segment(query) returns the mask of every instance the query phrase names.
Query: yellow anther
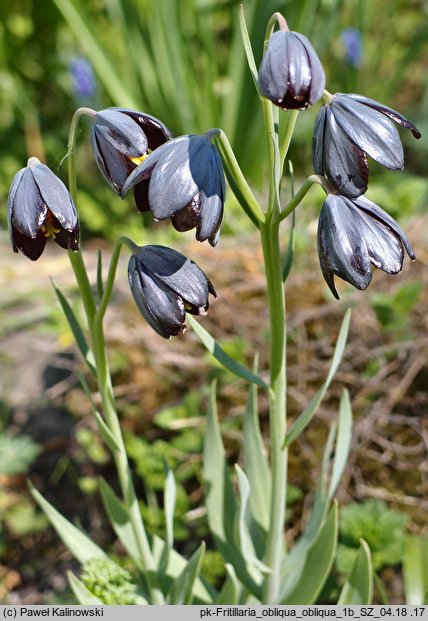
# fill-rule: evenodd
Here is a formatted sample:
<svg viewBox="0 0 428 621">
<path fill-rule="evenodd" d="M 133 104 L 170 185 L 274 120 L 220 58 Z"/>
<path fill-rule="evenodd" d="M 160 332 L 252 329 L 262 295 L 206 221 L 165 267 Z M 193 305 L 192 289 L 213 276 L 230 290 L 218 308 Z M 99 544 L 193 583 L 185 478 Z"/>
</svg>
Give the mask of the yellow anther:
<svg viewBox="0 0 428 621">
<path fill-rule="evenodd" d="M 57 234 L 60 232 L 60 228 L 55 228 L 52 222 L 52 215 L 49 211 L 48 214 L 43 225 L 41 226 L 41 230 L 44 234 L 46 238 L 51 237 L 55 239 Z"/>
<path fill-rule="evenodd" d="M 133 158 L 129 158 L 131 162 L 132 162 L 137 166 L 140 164 L 148 157 L 149 153 L 146 153 L 142 155 L 143 156 Z"/>
</svg>

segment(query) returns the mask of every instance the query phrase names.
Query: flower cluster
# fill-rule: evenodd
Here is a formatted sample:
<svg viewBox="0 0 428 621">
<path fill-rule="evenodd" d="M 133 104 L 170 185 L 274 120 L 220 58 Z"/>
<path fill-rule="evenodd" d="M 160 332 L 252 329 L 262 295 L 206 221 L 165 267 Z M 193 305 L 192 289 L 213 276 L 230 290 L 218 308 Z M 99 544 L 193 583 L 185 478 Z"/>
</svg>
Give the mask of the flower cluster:
<svg viewBox="0 0 428 621">
<path fill-rule="evenodd" d="M 170 130 L 159 119 L 138 111 L 122 108 L 110 108 L 91 114 L 93 121 L 90 138 L 95 160 L 102 175 L 113 190 L 123 198 L 132 187 L 137 208 L 141 212 L 150 211 L 156 220 L 171 219 L 173 225 L 179 232 L 195 228 L 197 241 L 207 241 L 214 246 L 218 243 L 225 201 L 225 179 L 221 160 L 216 147 L 210 142 L 215 130 L 200 136 L 188 135 L 174 138 Z M 159 246 L 135 247 L 128 269 L 131 292 L 141 313 L 153 329 L 165 338 L 182 333 L 185 329 L 185 313 L 206 314 L 209 294 L 216 295 L 213 285 L 198 266 L 175 250 Z M 52 237 L 59 245 L 68 250 L 77 251 L 79 247 L 79 226 L 76 207 L 70 194 L 63 183 L 50 169 L 35 158 L 30 158 L 27 166 L 16 174 L 9 193 L 9 226 L 12 245 L 15 252 L 21 251 L 33 261 L 41 256 L 48 238 Z"/>
<path fill-rule="evenodd" d="M 313 166 L 318 175 L 324 176 L 331 191 L 322 206 L 318 230 L 318 250 L 322 273 L 334 296 L 338 297 L 334 282 L 335 275 L 364 290 L 371 281 L 373 265 L 392 275 L 402 270 L 405 251 L 414 260 L 414 254 L 409 242 L 398 224 L 382 209 L 363 196 L 367 190 L 369 176 L 368 157 L 393 170 L 402 169 L 404 164 L 403 149 L 395 123 L 410 130 L 417 139 L 421 135 L 412 123 L 393 109 L 360 95 L 339 93 L 332 95 L 325 90 L 325 74 L 321 63 L 309 40 L 302 34 L 290 31 L 283 17 L 275 13 L 280 29 L 270 35 L 258 73 L 259 93 L 284 110 L 303 110 L 323 97 L 325 101 L 316 118 L 313 139 Z M 88 111 L 93 120 L 90 139 L 96 163 L 106 182 L 122 199 L 132 188 L 137 209 L 141 212 L 151 212 L 155 220 L 169 220 L 178 231 L 196 230 L 196 239 L 215 246 L 219 239 L 225 200 L 225 178 L 219 153 L 211 141 L 219 130 L 210 130 L 200 136 L 191 134 L 175 137 L 162 121 L 144 112 L 115 107 L 99 111 Z M 215 295 L 214 288 L 203 272 L 191 261 L 174 250 L 158 246 L 135 247 L 129 266 L 129 282 L 133 296 L 141 313 L 156 332 L 166 338 L 184 332 L 185 312 L 201 314 L 207 311 L 209 293 Z M 77 251 L 79 244 L 79 223 L 73 199 L 61 180 L 45 165 L 31 157 L 27 166 L 16 174 L 9 193 L 9 228 L 13 250 L 22 252 L 33 261 L 39 258 L 50 236 L 66 250 Z"/>
<path fill-rule="evenodd" d="M 397 274 L 402 268 L 405 249 L 411 258 L 415 258 L 409 242 L 399 226 L 385 211 L 362 196 L 367 191 L 369 174 L 368 161 L 370 157 L 391 170 L 401 170 L 404 165 L 403 149 L 399 135 L 392 121 L 411 131 L 417 139 L 422 135 L 411 122 L 394 110 L 371 99 L 355 94 L 338 93 L 332 96 L 325 91 L 323 96 L 327 101 L 316 117 L 313 140 L 313 163 L 316 174 L 324 175 L 335 192 L 327 197 L 321 209 L 318 231 L 318 246 L 321 269 L 327 283 L 334 296 L 338 298 L 333 275 L 337 275 L 359 289 L 364 289 L 370 284 L 373 265 L 388 273 Z M 303 35 L 289 31 L 284 19 L 279 19 L 280 30 L 271 35 L 259 70 L 258 81 L 260 93 L 282 109 L 304 109 L 322 97 L 325 84 L 324 70 L 312 46 Z"/>
</svg>

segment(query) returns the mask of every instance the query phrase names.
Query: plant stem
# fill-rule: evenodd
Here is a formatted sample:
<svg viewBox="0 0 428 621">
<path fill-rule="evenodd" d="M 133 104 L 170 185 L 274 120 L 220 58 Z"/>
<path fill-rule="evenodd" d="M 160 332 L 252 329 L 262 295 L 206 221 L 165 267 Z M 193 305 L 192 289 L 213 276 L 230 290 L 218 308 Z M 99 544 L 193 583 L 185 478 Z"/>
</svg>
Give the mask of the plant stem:
<svg viewBox="0 0 428 621">
<path fill-rule="evenodd" d="M 121 237 L 116 244 L 113 252 L 105 288 L 98 310 L 92 292 L 85 264 L 80 251 L 68 253 L 82 298 L 86 314 L 93 352 L 95 358 L 98 388 L 101 398 L 103 415 L 108 426 L 116 441 L 119 448 L 113 455 L 124 502 L 127 508 L 131 525 L 138 549 L 138 554 L 146 571 L 144 576 L 149 597 L 154 604 L 164 603 L 163 597 L 160 591 L 153 586 L 151 577 L 155 570 L 154 560 L 144 528 L 139 508 L 120 425 L 116 410 L 103 327 L 103 320 L 111 295 L 122 244 L 131 241 Z M 75 157 L 75 150 L 79 118 L 84 114 L 95 115 L 90 109 L 82 108 L 75 112 L 70 128 L 68 150 L 68 167 L 70 192 L 77 204 L 77 191 Z"/>
<path fill-rule="evenodd" d="M 276 604 L 279 592 L 281 572 L 281 563 L 284 551 L 284 530 L 286 499 L 287 461 L 287 451 L 282 447 L 286 431 L 286 350 L 285 305 L 283 289 L 279 240 L 279 223 L 277 219 L 269 219 L 267 223 L 261 227 L 261 235 L 266 274 L 270 319 L 270 379 L 269 408 L 272 484 L 270 510 L 270 520 L 264 562 L 272 571 L 266 575 L 263 591 L 263 604 Z"/>
<path fill-rule="evenodd" d="M 312 185 L 317 184 L 321 185 L 327 194 L 330 193 L 335 193 L 335 191 L 328 180 L 322 176 L 318 175 L 310 175 L 304 182 L 297 192 L 292 198 L 285 206 L 281 213 L 280 218 L 282 220 L 289 216 L 300 203 L 302 201 L 306 194 L 312 186 Z"/>
</svg>

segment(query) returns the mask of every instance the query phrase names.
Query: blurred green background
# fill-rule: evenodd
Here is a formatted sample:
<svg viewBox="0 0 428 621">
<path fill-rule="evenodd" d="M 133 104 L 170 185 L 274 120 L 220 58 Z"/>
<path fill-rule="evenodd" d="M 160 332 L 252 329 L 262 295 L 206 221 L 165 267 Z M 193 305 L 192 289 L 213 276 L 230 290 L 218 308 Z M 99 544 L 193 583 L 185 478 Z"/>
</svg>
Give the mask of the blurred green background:
<svg viewBox="0 0 428 621">
<path fill-rule="evenodd" d="M 79 301 L 69 280 L 66 255 L 48 251 L 36 266 L 12 255 L 7 239 L 6 200 L 12 178 L 30 156 L 37 156 L 66 181 L 68 129 L 74 110 L 82 105 L 100 109 L 110 106 L 134 107 L 160 118 L 177 135 L 221 127 L 228 135 L 243 170 L 262 200 L 266 189 L 267 174 L 261 110 L 246 63 L 238 23 L 239 2 L 232 0 L 1 0 L 0 9 L 0 246 L 3 257 L 0 273 L 0 599 L 21 602 L 62 601 L 64 567 L 77 570 L 69 556 L 59 558 L 56 539 L 26 493 L 25 479 L 29 471 L 39 488 L 67 515 L 84 524 L 112 554 L 120 555 L 101 516 L 96 491 L 96 474 L 114 477 L 108 455 L 92 425 L 90 410 L 69 371 L 75 368 L 69 332 L 48 285 L 49 274 L 66 286 L 78 313 Z M 340 378 L 353 394 L 357 423 L 353 457 L 342 501 L 374 496 L 380 503 L 349 509 L 342 523 L 341 558 L 323 601 L 332 598 L 361 535 L 379 552 L 378 569 L 394 566 L 381 575 L 393 595 L 399 570 L 394 569 L 403 560 L 406 532 L 426 532 L 426 449 L 420 439 L 428 373 L 423 352 L 428 302 L 425 245 L 428 143 L 400 130 L 405 146 L 406 172 L 393 174 L 372 163 L 368 196 L 405 225 L 414 222 L 409 233 L 420 262 L 402 281 L 379 280 L 365 297 L 345 297 L 355 308 L 348 360 Z M 113 372 L 130 456 L 135 466 L 144 517 L 152 533 L 164 531 L 161 496 L 165 459 L 176 473 L 179 495 L 175 534 L 184 554 L 191 552 L 195 539 L 208 536 L 203 509 L 200 460 L 206 395 L 201 380 L 201 364 L 210 380 L 216 376 L 223 391 L 219 409 L 226 415 L 222 426 L 232 461 L 239 455 L 240 414 L 245 398 L 244 386 L 214 366 L 191 339 L 163 344 L 142 327 L 129 302 L 125 282 L 118 285 L 110 328 Z M 291 28 L 309 36 L 323 63 L 330 92 L 355 92 L 374 98 L 408 116 L 426 136 L 428 131 L 428 0 L 243 0 L 244 9 L 257 63 L 261 56 L 266 23 L 273 11 L 283 11 Z M 290 280 L 290 414 L 295 414 L 321 382 L 342 308 L 327 297 L 317 263 L 314 230 L 323 194 L 314 189 L 298 212 L 296 275 Z M 207 323 L 229 353 L 248 365 L 257 347 L 263 364 L 265 296 L 256 239 L 229 191 L 226 217 L 217 257 L 223 273 L 216 275 L 210 250 L 199 244 L 197 251 L 220 286 L 222 310 L 210 311 Z M 94 163 L 88 140 L 88 122 L 82 121 L 78 147 L 79 208 L 88 255 L 95 245 L 107 249 L 119 234 L 128 234 L 140 243 L 145 233 L 131 200 L 121 201 L 104 183 Z M 290 523 L 295 537 L 306 494 L 312 490 L 319 450 L 337 405 L 334 392 L 318 422 L 308 431 L 290 465 Z M 290 154 L 298 182 L 311 173 L 311 136 L 318 104 L 299 116 Z M 10 398 L 17 375 L 42 371 L 45 382 L 32 403 L 16 405 Z M 187 244 L 194 234 L 181 235 L 147 219 L 151 240 Z M 204 575 L 215 583 L 225 574 L 221 559 L 210 549 Z M 388 510 L 382 500 L 411 513 L 412 523 Z M 25 360 L 33 349 L 40 353 L 36 370 Z M 48 377 L 59 350 L 61 359 L 56 365 L 55 382 Z M 391 392 L 404 378 L 409 378 L 401 393 Z M 378 522 L 393 524 L 379 533 Z M 392 542 L 384 539 L 387 529 L 394 533 Z"/>
<path fill-rule="evenodd" d="M 242 168 L 261 192 L 265 186 L 266 168 L 260 164 L 265 147 L 260 110 L 244 56 L 238 24 L 238 0 L 48 0 L 2 0 L 0 8 L 0 154 L 2 165 L 0 181 L 1 223 L 5 221 L 4 201 L 13 175 L 32 154 L 44 160 L 64 178 L 68 127 L 74 110 L 83 105 L 99 109 L 112 105 L 137 108 L 160 118 L 176 134 L 201 132 L 211 127 L 221 127 L 228 135 Z M 326 69 L 328 89 L 332 92 L 358 92 L 396 108 L 411 118 L 425 134 L 427 127 L 428 2 L 424 0 L 303 0 L 244 0 L 244 7 L 256 59 L 260 60 L 265 28 L 269 16 L 276 10 L 285 12 L 291 28 L 305 33 L 312 41 Z M 139 223 L 139 218 L 101 183 L 89 152 L 86 128 L 82 122 L 79 180 L 83 234 L 87 237 L 95 235 L 111 238 L 122 232 L 125 213 L 128 227 Z M 291 155 L 297 176 L 311 173 L 310 145 L 315 109 L 300 115 Z M 415 142 L 405 134 L 407 172 L 425 176 L 427 152 L 426 141 Z M 373 167 L 372 180 L 376 178 L 377 168 Z"/>
</svg>

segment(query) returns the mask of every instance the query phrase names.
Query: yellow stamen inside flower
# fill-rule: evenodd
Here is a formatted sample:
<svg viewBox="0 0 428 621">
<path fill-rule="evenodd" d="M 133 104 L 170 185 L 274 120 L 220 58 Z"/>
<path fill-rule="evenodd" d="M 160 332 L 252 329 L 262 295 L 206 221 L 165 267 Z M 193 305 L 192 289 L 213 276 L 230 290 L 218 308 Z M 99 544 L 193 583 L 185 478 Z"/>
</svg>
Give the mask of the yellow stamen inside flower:
<svg viewBox="0 0 428 621">
<path fill-rule="evenodd" d="M 140 164 L 148 157 L 149 153 L 146 153 L 142 155 L 143 156 L 133 158 L 129 158 L 131 162 L 132 162 L 137 166 Z"/>
<path fill-rule="evenodd" d="M 61 231 L 60 230 L 59 228 L 55 228 L 52 221 L 52 215 L 50 211 L 48 211 L 48 213 L 44 223 L 41 227 L 41 230 L 44 234 L 46 238 L 51 237 L 55 239 L 57 234 Z"/>
</svg>

